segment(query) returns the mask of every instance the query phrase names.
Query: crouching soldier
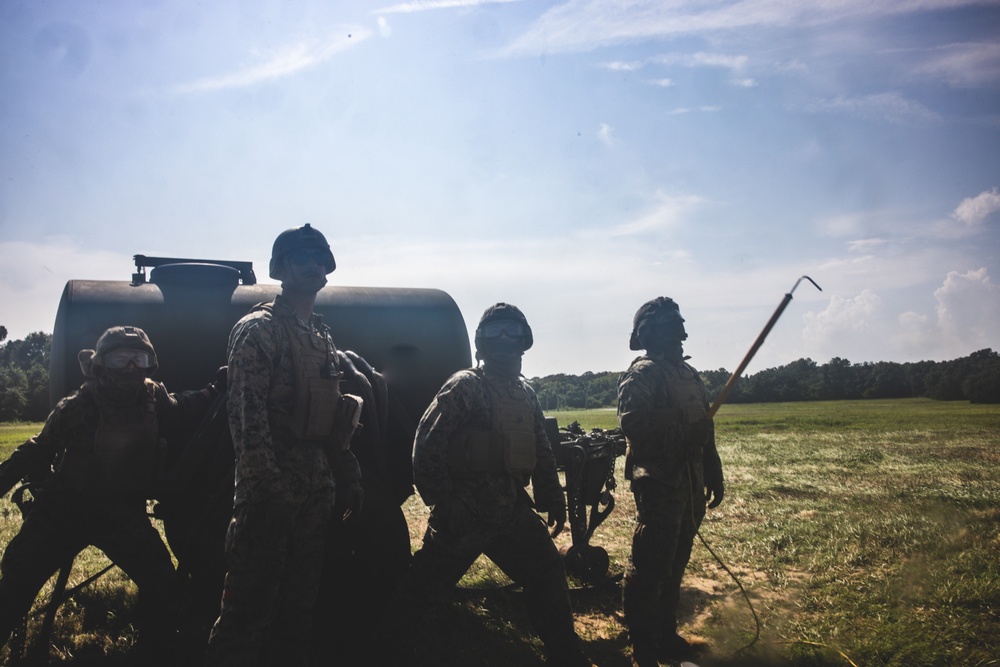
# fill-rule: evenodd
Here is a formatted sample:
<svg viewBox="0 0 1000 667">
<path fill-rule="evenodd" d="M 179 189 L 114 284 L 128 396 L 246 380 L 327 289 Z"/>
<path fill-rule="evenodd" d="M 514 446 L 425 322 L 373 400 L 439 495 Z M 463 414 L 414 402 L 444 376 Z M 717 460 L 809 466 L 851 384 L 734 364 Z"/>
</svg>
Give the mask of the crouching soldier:
<svg viewBox="0 0 1000 667">
<path fill-rule="evenodd" d="M 166 437 L 188 432 L 203 416 L 219 392 L 225 390 L 225 369 L 220 369 L 216 382 L 201 390 L 169 394 L 164 385 L 149 379 L 157 369 L 157 356 L 145 331 L 133 326 L 115 326 L 102 333 L 94 350 L 81 350 L 79 360 L 87 382 L 55 406 L 41 432 L 17 448 L 0 467 L 0 497 L 22 479 L 31 480 L 36 498 L 18 533 L 8 544 L 0 566 L 0 644 L 4 643 L 27 612 L 47 579 L 89 545 L 97 546 L 137 584 L 139 593 L 140 650 L 148 656 L 165 657 L 178 623 L 179 604 L 173 564 L 169 552 L 147 516 L 146 500 L 155 496 L 166 454 Z"/>
<path fill-rule="evenodd" d="M 555 535 L 564 527 L 567 505 L 557 475 L 556 462 L 544 429 L 544 416 L 533 390 L 521 378 L 522 355 L 533 343 L 532 332 L 522 312 L 514 306 L 500 302 L 486 310 L 475 333 L 476 356 L 483 366 L 457 372 L 446 381 L 421 419 L 414 441 L 413 465 L 415 486 L 431 511 L 421 550 L 414 555 L 410 571 L 401 586 L 395 617 L 400 624 L 421 617 L 427 600 L 442 599 L 482 553 L 523 589 L 532 624 L 545 645 L 548 665 L 589 667 L 592 663 L 583 655 L 574 626 L 564 565 L 541 517 L 536 512 L 525 488 L 531 479 L 537 505 L 546 510 Z"/>
</svg>

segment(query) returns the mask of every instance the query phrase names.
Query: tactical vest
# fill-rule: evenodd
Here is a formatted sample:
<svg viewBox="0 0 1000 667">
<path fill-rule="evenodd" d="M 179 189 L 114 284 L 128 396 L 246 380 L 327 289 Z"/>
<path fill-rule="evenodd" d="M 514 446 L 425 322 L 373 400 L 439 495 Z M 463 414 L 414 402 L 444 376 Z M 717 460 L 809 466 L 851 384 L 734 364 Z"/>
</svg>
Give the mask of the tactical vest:
<svg viewBox="0 0 1000 667">
<path fill-rule="evenodd" d="M 704 386 L 695 370 L 688 365 L 674 366 L 664 363 L 656 363 L 657 367 L 661 368 L 665 379 L 665 388 L 670 407 L 665 409 L 668 422 L 680 423 L 683 427 L 683 443 L 679 443 L 690 453 L 696 453 L 700 456 L 701 448 L 706 444 L 709 433 L 708 422 L 704 419 L 707 414 L 707 398 Z"/>
<path fill-rule="evenodd" d="M 328 334 L 328 328 L 322 324 L 318 330 L 305 331 L 294 323 L 290 317 L 278 317 L 285 330 L 289 341 L 294 394 L 290 412 L 271 409 L 269 414 L 272 430 L 285 433 L 300 441 L 327 442 L 333 432 L 336 406 L 340 395 L 339 383 L 341 374 L 337 365 L 337 352 Z"/>
<path fill-rule="evenodd" d="M 81 491 L 100 497 L 121 497 L 125 496 L 149 498 L 153 494 L 158 474 L 163 465 L 166 448 L 159 438 L 155 398 L 156 383 L 146 378 L 141 398 L 129 405 L 124 406 L 105 397 L 97 388 L 95 382 L 87 382 L 82 389 L 96 402 L 99 416 L 93 443 L 77 443 L 83 446 L 68 447 L 60 468 L 60 475 Z"/>
<path fill-rule="evenodd" d="M 493 387 L 485 378 L 481 369 L 472 369 L 487 388 L 488 399 L 490 403 L 490 430 L 460 428 L 453 435 L 449 444 L 449 469 L 459 476 L 480 473 L 499 473 L 506 472 L 521 478 L 524 484 L 537 464 L 536 439 L 534 431 L 534 409 L 523 389 L 518 388 L 517 395 L 512 396 Z"/>
</svg>

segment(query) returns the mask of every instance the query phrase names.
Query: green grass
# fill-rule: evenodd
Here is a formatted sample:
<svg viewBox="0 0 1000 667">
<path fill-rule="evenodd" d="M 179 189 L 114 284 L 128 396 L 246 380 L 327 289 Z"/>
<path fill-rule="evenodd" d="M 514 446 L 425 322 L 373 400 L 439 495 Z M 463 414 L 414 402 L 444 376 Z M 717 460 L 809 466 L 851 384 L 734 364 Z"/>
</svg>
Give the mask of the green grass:
<svg viewBox="0 0 1000 667">
<path fill-rule="evenodd" d="M 736 584 L 702 544 L 697 542 L 682 592 L 682 632 L 707 639 L 712 651 L 698 662 L 702 667 L 746 665 L 800 667 L 857 665 L 871 667 L 1000 666 L 1000 494 L 1000 407 L 920 400 L 725 405 L 717 416 L 717 437 L 727 479 L 726 500 L 709 513 L 701 534 L 745 587 L 762 625 L 760 639 L 747 649 L 756 632 L 754 619 Z M 484 558 L 465 577 L 453 608 L 440 612 L 440 636 L 429 637 L 413 665 L 541 665 L 541 647 L 532 636 L 518 591 Z M 131 646 L 129 619 L 134 590 L 121 576 L 106 580 L 59 616 L 53 659 L 63 664 L 87 664 L 86 656 L 105 656 L 100 664 L 114 664 Z M 626 667 L 629 663 L 617 584 L 587 588 L 572 580 L 577 627 L 594 662 L 603 667 Z M 590 542 L 608 550 L 613 574 L 623 570 L 630 546 L 633 506 L 618 461 L 617 507 Z M 552 412 L 562 426 L 578 420 L 585 429 L 616 427 L 614 410 Z M 41 425 L 0 426 L 0 454 L 4 455 Z M 414 547 L 419 546 L 427 511 L 417 497 L 405 504 Z M 0 502 L 0 543 L 5 544 L 20 523 L 16 511 L 6 498 Z"/>
</svg>

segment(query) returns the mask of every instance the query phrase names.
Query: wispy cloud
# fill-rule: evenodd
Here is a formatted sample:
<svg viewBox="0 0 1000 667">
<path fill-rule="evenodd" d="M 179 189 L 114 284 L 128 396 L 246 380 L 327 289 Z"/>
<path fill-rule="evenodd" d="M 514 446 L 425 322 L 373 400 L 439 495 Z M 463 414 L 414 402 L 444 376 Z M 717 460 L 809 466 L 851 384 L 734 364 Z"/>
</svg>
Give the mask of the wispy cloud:
<svg viewBox="0 0 1000 667">
<path fill-rule="evenodd" d="M 682 107 L 678 107 L 668 112 L 668 115 L 683 115 L 691 113 L 700 112 L 712 113 L 721 111 L 722 107 L 720 106 L 708 105 L 695 108 Z"/>
<path fill-rule="evenodd" d="M 665 65 L 678 65 L 686 67 L 716 67 L 734 70 L 743 68 L 748 63 L 748 57 L 744 55 L 733 55 L 720 53 L 702 52 L 697 52 L 692 54 L 678 53 L 663 54 L 650 59 L 653 62 Z"/>
<path fill-rule="evenodd" d="M 1000 84 L 1000 43 L 971 42 L 951 44 L 920 52 L 908 52 L 907 55 L 918 58 L 917 63 L 912 70 L 913 75 L 931 78 L 956 88 L 971 88 L 983 86 L 995 86 Z"/>
<path fill-rule="evenodd" d="M 636 219 L 618 226 L 612 230 L 612 236 L 625 236 L 674 228 L 684 223 L 687 214 L 706 203 L 705 199 L 696 195 L 668 195 L 659 191 L 655 196 L 655 202 L 650 210 Z"/>
<path fill-rule="evenodd" d="M 614 142 L 612 135 L 613 128 L 606 123 L 601 123 L 597 135 L 599 140 L 604 144 L 609 147 L 613 146 Z"/>
<path fill-rule="evenodd" d="M 735 0 L 707 3 L 685 2 L 681 0 L 621 0 L 617 2 L 602 0 L 569 0 L 547 11 L 522 35 L 505 49 L 504 55 L 536 55 L 544 53 L 580 52 L 626 42 L 696 34 L 715 34 L 722 31 L 762 28 L 814 27 L 852 20 L 955 8 L 959 6 L 981 4 L 981 0 L 901 0 L 873 3 L 869 0 L 844 0 L 822 3 L 805 3 L 794 0 Z"/>
<path fill-rule="evenodd" d="M 1000 289 L 991 282 L 986 267 L 961 273 L 950 271 L 943 285 L 934 292 L 937 303 L 938 326 L 949 339 L 961 341 L 961 349 L 980 349 L 996 344 L 997 332 L 996 326 L 1000 317 Z"/>
<path fill-rule="evenodd" d="M 939 118 L 938 114 L 918 102 L 911 100 L 896 92 L 889 92 L 857 97 L 840 96 L 835 98 L 818 100 L 806 106 L 806 111 L 843 113 L 867 119 L 912 125 L 934 121 Z"/>
<path fill-rule="evenodd" d="M 646 59 L 630 61 L 613 61 L 602 63 L 601 67 L 614 71 L 636 71 L 651 65 L 668 66 L 677 66 L 690 68 L 707 67 L 723 68 L 733 70 L 739 70 L 745 67 L 749 60 L 748 56 L 706 52 L 689 53 L 670 53 L 657 55 Z"/>
<path fill-rule="evenodd" d="M 417 0 L 413 2 L 405 2 L 374 10 L 375 14 L 411 13 L 434 10 L 458 8 L 465 8 L 493 4 L 505 4 L 524 0 Z"/>
<path fill-rule="evenodd" d="M 970 227 L 981 223 L 992 214 L 1000 209 L 1000 194 L 996 187 L 973 197 L 964 199 L 958 206 L 952 214 L 952 218 L 961 222 Z"/>
<path fill-rule="evenodd" d="M 315 43 L 299 43 L 288 47 L 279 53 L 274 53 L 264 62 L 231 74 L 205 78 L 173 87 L 174 92 L 184 94 L 248 87 L 281 79 L 317 65 L 344 51 L 358 45 L 372 35 L 371 29 L 355 26 L 343 26 L 326 41 Z"/>
<path fill-rule="evenodd" d="M 636 71 L 643 68 L 646 63 L 642 61 L 612 61 L 610 62 L 602 63 L 600 66 L 605 69 L 613 71 Z"/>
<path fill-rule="evenodd" d="M 848 250 L 853 253 L 869 254 L 877 248 L 886 244 L 888 242 L 884 239 L 878 238 L 869 238 L 852 241 L 848 243 Z"/>
</svg>

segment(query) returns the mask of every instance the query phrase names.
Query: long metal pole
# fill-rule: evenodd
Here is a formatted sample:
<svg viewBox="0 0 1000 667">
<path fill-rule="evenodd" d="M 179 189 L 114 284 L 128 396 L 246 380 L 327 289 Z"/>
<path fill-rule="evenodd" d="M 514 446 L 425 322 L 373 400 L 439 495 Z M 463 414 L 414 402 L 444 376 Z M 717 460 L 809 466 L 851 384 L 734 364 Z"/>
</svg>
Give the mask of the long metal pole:
<svg viewBox="0 0 1000 667">
<path fill-rule="evenodd" d="M 712 419 L 718 410 L 725 402 L 740 376 L 761 346 L 769 333 L 791 300 L 793 293 L 801 281 L 805 279 L 812 283 L 818 290 L 822 291 L 819 285 L 808 276 L 803 275 L 797 280 L 791 290 L 785 294 L 782 300 L 738 367 L 733 373 L 709 410 L 706 419 Z"/>
</svg>

